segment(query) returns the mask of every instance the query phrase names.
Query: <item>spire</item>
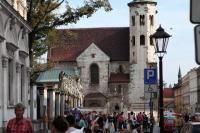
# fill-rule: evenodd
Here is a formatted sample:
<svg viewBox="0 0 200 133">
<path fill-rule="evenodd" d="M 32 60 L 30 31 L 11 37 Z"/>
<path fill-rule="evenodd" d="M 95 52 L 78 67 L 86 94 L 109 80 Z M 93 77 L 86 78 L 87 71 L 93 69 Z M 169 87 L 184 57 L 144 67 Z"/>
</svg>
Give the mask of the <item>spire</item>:
<svg viewBox="0 0 200 133">
<path fill-rule="evenodd" d="M 182 78 L 180 66 L 179 65 L 178 77 L 178 83 L 181 83 Z"/>
</svg>

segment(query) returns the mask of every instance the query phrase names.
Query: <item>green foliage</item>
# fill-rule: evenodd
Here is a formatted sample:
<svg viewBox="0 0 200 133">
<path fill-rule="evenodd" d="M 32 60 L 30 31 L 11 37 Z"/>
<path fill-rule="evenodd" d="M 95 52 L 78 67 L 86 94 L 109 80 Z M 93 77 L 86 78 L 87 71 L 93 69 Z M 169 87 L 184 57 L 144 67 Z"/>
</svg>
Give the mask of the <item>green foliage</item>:
<svg viewBox="0 0 200 133">
<path fill-rule="evenodd" d="M 70 6 L 68 1 L 66 0 L 27 0 L 28 8 L 28 14 L 27 18 L 30 25 L 32 26 L 33 30 L 30 37 L 30 49 L 32 49 L 33 53 L 33 59 L 34 59 L 43 54 L 48 50 L 48 46 L 44 42 L 47 37 L 48 33 L 53 29 L 59 26 L 63 25 L 67 25 L 70 23 L 76 23 L 80 18 L 85 17 L 83 16 L 89 17 L 99 9 L 103 7 L 106 11 L 110 11 L 111 7 L 108 1 L 109 0 L 93 0 L 85 1 L 81 7 L 73 8 Z M 58 13 L 58 11 L 57 10 L 64 4 L 66 4 L 66 7 L 62 13 Z"/>
<path fill-rule="evenodd" d="M 56 37 L 56 30 L 54 30 L 56 27 L 70 24 L 71 23 L 76 23 L 80 18 L 85 17 L 89 17 L 99 9 L 103 7 L 105 11 L 109 11 L 112 10 L 112 9 L 108 0 L 84 0 L 83 6 L 75 8 L 71 7 L 68 0 L 27 0 L 28 10 L 27 19 L 28 23 L 32 26 L 33 30 L 32 31 L 29 35 L 29 47 L 30 59 L 31 67 L 36 67 L 33 70 L 33 74 L 38 72 L 40 68 L 37 67 L 38 66 L 36 60 L 39 57 L 45 53 L 46 53 L 49 48 L 52 47 L 56 41 L 58 45 L 59 40 Z M 65 3 L 65 7 L 62 13 L 57 11 L 62 8 Z M 72 35 L 72 37 L 68 37 L 68 39 L 74 39 L 75 36 Z"/>
</svg>

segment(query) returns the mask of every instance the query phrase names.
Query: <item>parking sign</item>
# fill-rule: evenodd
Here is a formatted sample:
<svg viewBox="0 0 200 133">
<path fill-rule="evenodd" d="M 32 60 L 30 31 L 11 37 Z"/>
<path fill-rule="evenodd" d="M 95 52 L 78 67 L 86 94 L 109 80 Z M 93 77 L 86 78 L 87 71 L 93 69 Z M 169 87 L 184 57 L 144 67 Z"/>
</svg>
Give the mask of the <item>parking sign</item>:
<svg viewBox="0 0 200 133">
<path fill-rule="evenodd" d="M 144 69 L 144 84 L 157 84 L 157 69 L 155 68 L 147 68 L 149 69 Z"/>
<path fill-rule="evenodd" d="M 200 0 L 190 0 L 190 21 L 195 24 L 199 24 L 200 22 L 200 14 L 199 16 L 200 10 Z"/>
<path fill-rule="evenodd" d="M 200 25 L 196 25 L 198 26 L 195 26 L 194 30 L 195 40 L 195 56 L 196 62 L 199 66 L 200 64 Z"/>
</svg>

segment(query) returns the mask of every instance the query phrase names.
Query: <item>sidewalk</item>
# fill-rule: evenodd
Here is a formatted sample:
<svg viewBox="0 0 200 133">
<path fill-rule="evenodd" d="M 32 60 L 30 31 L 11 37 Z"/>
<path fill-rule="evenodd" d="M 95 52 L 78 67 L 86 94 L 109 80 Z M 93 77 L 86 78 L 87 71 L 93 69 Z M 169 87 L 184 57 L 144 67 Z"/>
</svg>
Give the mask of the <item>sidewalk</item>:
<svg viewBox="0 0 200 133">
<path fill-rule="evenodd" d="M 158 124 L 157 122 L 153 129 L 153 133 L 160 133 L 160 129 Z"/>
</svg>

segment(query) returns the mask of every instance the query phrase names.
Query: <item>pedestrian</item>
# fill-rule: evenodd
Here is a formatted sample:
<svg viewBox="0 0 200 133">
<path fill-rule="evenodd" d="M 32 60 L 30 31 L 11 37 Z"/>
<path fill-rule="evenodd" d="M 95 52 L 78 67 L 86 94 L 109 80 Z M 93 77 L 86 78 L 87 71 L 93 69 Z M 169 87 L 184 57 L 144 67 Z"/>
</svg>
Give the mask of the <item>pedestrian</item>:
<svg viewBox="0 0 200 133">
<path fill-rule="evenodd" d="M 69 125 L 67 121 L 64 116 L 59 116 L 55 117 L 52 123 L 51 133 L 65 133 L 67 130 L 69 126 Z"/>
<path fill-rule="evenodd" d="M 82 113 L 80 116 L 80 120 L 78 124 L 80 128 L 82 128 L 86 129 L 87 127 L 84 116 Z"/>
<path fill-rule="evenodd" d="M 117 113 L 115 111 L 113 114 L 113 121 L 115 132 L 117 132 Z"/>
<path fill-rule="evenodd" d="M 180 115 L 177 115 L 174 121 L 175 127 L 177 133 L 180 133 L 181 129 L 183 125 L 183 120 L 182 120 Z"/>
<path fill-rule="evenodd" d="M 69 126 L 69 127 L 67 131 L 65 132 L 67 133 L 71 133 L 71 132 L 76 130 L 78 128 L 75 128 L 75 117 L 72 115 L 68 115 L 66 118 L 67 122 L 68 120 Z"/>
<path fill-rule="evenodd" d="M 184 133 L 186 130 L 190 128 L 189 121 L 190 118 L 188 114 L 185 114 L 184 119 L 184 123 L 180 131 L 180 133 Z"/>
<path fill-rule="evenodd" d="M 33 129 L 31 121 L 28 119 L 23 117 L 25 109 L 25 106 L 21 103 L 17 103 L 14 108 L 15 115 L 16 117 L 9 120 L 7 126 L 6 130 L 7 132 L 8 133 L 33 133 Z"/>
</svg>

